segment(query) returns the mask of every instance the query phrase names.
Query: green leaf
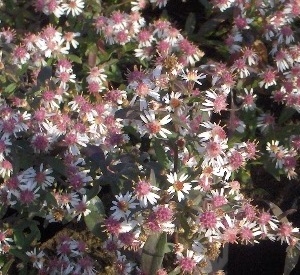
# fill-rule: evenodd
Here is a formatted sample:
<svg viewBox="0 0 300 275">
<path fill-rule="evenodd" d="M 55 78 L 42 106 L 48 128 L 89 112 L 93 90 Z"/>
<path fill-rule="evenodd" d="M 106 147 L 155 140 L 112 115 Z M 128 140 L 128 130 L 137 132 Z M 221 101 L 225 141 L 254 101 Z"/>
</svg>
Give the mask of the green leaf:
<svg viewBox="0 0 300 275">
<path fill-rule="evenodd" d="M 211 33 L 222 23 L 227 20 L 227 19 L 232 17 L 232 13 L 233 9 L 231 8 L 230 8 L 225 11 L 221 13 L 218 14 L 212 18 L 208 20 L 203 24 L 201 26 L 197 34 L 198 40 L 202 40 L 202 36 L 206 36 Z"/>
<path fill-rule="evenodd" d="M 180 274 L 180 270 L 181 271 L 179 266 L 178 265 L 175 269 L 168 273 L 168 275 L 175 275 Z"/>
<path fill-rule="evenodd" d="M 54 157 L 52 157 L 48 156 L 50 157 L 45 157 L 45 162 L 50 165 L 53 170 L 58 173 L 64 176 L 66 176 L 65 166 L 62 160 Z"/>
<path fill-rule="evenodd" d="M 293 116 L 296 112 L 296 110 L 292 108 L 286 107 L 281 113 L 279 118 L 278 121 L 279 124 L 283 124 L 284 123 Z"/>
<path fill-rule="evenodd" d="M 84 218 L 86 225 L 91 232 L 96 236 L 102 238 L 104 234 L 103 232 L 103 228 L 101 226 L 105 213 L 104 205 L 98 196 L 96 196 L 91 200 L 89 205 L 88 208 L 91 212 L 86 216 Z"/>
<path fill-rule="evenodd" d="M 27 263 L 28 261 L 28 256 L 21 250 L 15 248 L 11 248 L 13 249 L 10 249 L 9 253 L 22 260 L 23 263 Z"/>
<path fill-rule="evenodd" d="M 188 16 L 185 23 L 185 27 L 184 29 L 187 34 L 188 35 L 192 34 L 194 32 L 196 24 L 196 18 L 195 13 L 191 12 Z"/>
<path fill-rule="evenodd" d="M 283 212 L 276 204 L 275 204 L 271 202 L 269 202 L 270 207 L 274 215 L 282 222 L 287 223 L 289 222 L 287 218 L 283 215 L 282 216 Z"/>
<path fill-rule="evenodd" d="M 106 159 L 103 151 L 100 146 L 92 145 L 88 144 L 85 148 L 82 149 L 82 153 L 86 155 L 90 160 L 100 167 L 101 171 L 104 173 L 108 172 L 107 171 L 107 168 Z"/>
<path fill-rule="evenodd" d="M 100 191 L 101 191 L 102 187 L 100 185 L 100 181 L 98 180 L 94 180 L 93 183 L 93 185 L 91 189 L 87 190 L 86 194 L 87 196 L 87 200 L 90 200 L 96 196 L 97 196 Z"/>
<path fill-rule="evenodd" d="M 270 174 L 278 181 L 280 181 L 280 177 L 281 173 L 280 174 L 280 169 L 275 168 L 275 163 L 269 160 L 265 160 L 264 162 L 263 160 L 265 170 Z"/>
<path fill-rule="evenodd" d="M 165 168 L 167 168 L 169 163 L 169 160 L 165 151 L 160 141 L 156 139 L 153 145 L 156 156 L 157 159 L 160 164 Z"/>
<path fill-rule="evenodd" d="M 150 181 L 151 185 L 156 186 L 157 186 L 156 180 L 155 173 L 153 169 L 151 169 L 150 176 Z"/>
<path fill-rule="evenodd" d="M 155 274 L 157 270 L 161 268 L 162 263 L 166 249 L 167 240 L 167 236 L 165 232 L 164 232 L 160 234 L 154 234 L 149 236 L 143 248 L 141 259 L 141 270 L 146 274 Z"/>
<path fill-rule="evenodd" d="M 285 260 L 284 271 L 283 275 L 289 275 L 291 272 L 295 267 L 298 262 L 300 254 L 300 250 L 294 247 L 290 246 L 287 249 L 286 257 Z"/>
<path fill-rule="evenodd" d="M 17 86 L 17 84 L 16 83 L 12 83 L 8 85 L 4 90 L 4 92 L 10 94 L 14 92 Z"/>
<path fill-rule="evenodd" d="M 76 55 L 70 54 L 69 53 L 68 57 L 71 61 L 79 64 L 82 64 L 82 62 L 81 58 Z"/>
<path fill-rule="evenodd" d="M 2 219 L 6 213 L 7 212 L 8 206 L 6 205 L 2 205 L 0 208 L 0 219 Z"/>
<path fill-rule="evenodd" d="M 10 268 L 12 265 L 14 261 L 14 259 L 10 259 L 7 263 L 5 263 L 1 270 L 2 273 L 1 274 L 3 275 L 10 274 L 8 273 Z"/>
<path fill-rule="evenodd" d="M 57 200 L 55 198 L 53 194 L 47 191 L 46 195 L 45 196 L 45 200 L 47 203 L 47 205 L 50 205 L 55 207 L 59 206 L 57 204 Z"/>
</svg>

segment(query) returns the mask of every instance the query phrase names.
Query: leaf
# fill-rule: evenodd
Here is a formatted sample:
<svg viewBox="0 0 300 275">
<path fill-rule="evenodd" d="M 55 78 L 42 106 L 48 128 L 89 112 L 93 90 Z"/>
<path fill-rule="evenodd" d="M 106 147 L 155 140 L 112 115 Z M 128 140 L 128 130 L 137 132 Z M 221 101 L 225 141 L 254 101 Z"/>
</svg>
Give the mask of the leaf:
<svg viewBox="0 0 300 275">
<path fill-rule="evenodd" d="M 296 112 L 296 110 L 292 108 L 286 107 L 288 108 L 284 108 L 279 117 L 278 122 L 279 124 L 283 124 L 284 123 L 293 116 Z"/>
<path fill-rule="evenodd" d="M 155 173 L 153 169 L 151 169 L 150 176 L 150 181 L 151 185 L 156 186 L 157 186 L 156 180 Z"/>
<path fill-rule="evenodd" d="M 102 188 L 100 185 L 100 181 L 98 180 L 94 180 L 93 183 L 93 185 L 91 189 L 87 190 L 86 194 L 87 196 L 87 200 L 91 200 L 93 198 L 98 195 Z"/>
<path fill-rule="evenodd" d="M 96 236 L 102 238 L 104 233 L 103 234 L 103 230 L 101 226 L 105 213 L 105 211 L 104 206 L 101 200 L 98 196 L 97 196 L 90 200 L 90 203 L 88 207 L 88 208 L 91 212 L 86 216 L 84 216 L 84 220 L 86 225 L 91 232 Z"/>
<path fill-rule="evenodd" d="M 106 159 L 103 151 L 100 146 L 92 145 L 88 144 L 85 148 L 82 149 L 82 153 L 86 155 L 89 159 L 99 166 L 103 173 L 107 172 L 107 170 Z"/>
<path fill-rule="evenodd" d="M 197 35 L 198 39 L 201 40 L 201 37 L 206 35 L 212 32 L 216 29 L 218 25 L 222 23 L 229 18 L 232 17 L 232 8 L 230 8 L 208 20 L 200 27 L 198 32 Z"/>
<path fill-rule="evenodd" d="M 76 55 L 70 54 L 69 53 L 68 58 L 72 61 L 76 63 L 81 64 L 82 64 L 82 62 L 81 58 Z"/>
<path fill-rule="evenodd" d="M 40 85 L 45 84 L 46 80 L 50 79 L 52 76 L 52 68 L 50 66 L 46 66 L 44 67 L 40 70 L 40 71 L 38 75 L 37 80 L 38 85 Z"/>
<path fill-rule="evenodd" d="M 169 161 L 166 153 L 160 141 L 156 139 L 153 145 L 156 156 L 157 159 L 160 164 L 165 168 L 167 168 Z"/>
<path fill-rule="evenodd" d="M 278 181 L 280 181 L 280 170 L 276 168 L 275 167 L 275 163 L 269 160 L 266 160 L 262 163 L 264 163 L 264 167 L 266 171 L 270 174 Z"/>
<path fill-rule="evenodd" d="M 181 213 L 179 214 L 179 218 L 180 224 L 181 226 L 184 231 L 184 236 L 187 238 L 190 232 L 190 228 L 189 223 L 188 223 L 185 215 Z"/>
<path fill-rule="evenodd" d="M 45 196 L 45 200 L 47 204 L 47 205 L 51 206 L 50 205 L 55 207 L 59 206 L 57 205 L 57 201 L 52 193 L 48 192 L 47 192 Z"/>
<path fill-rule="evenodd" d="M 51 169 L 52 167 L 54 171 L 64 176 L 66 176 L 65 166 L 62 160 L 59 159 L 54 157 L 45 157 L 45 162 L 51 166 Z"/>
<path fill-rule="evenodd" d="M 287 223 L 289 222 L 287 218 L 284 216 L 282 216 L 283 212 L 277 205 L 271 202 L 268 203 L 274 215 L 282 222 Z"/>
<path fill-rule="evenodd" d="M 8 85 L 4 90 L 4 92 L 9 94 L 13 93 L 17 86 L 16 83 L 12 83 Z"/>
<path fill-rule="evenodd" d="M 28 261 L 28 256 L 22 251 L 18 249 L 14 248 L 13 248 L 11 249 L 10 249 L 9 253 L 22 260 L 23 263 L 27 263 Z"/>
<path fill-rule="evenodd" d="M 141 259 L 141 270 L 146 274 L 155 274 L 157 270 L 161 268 L 162 263 L 166 249 L 165 249 L 167 242 L 167 236 L 165 232 L 164 232 L 160 234 L 154 234 L 149 236 L 143 248 Z"/>
<path fill-rule="evenodd" d="M 168 275 L 175 275 L 180 274 L 180 270 L 181 271 L 179 266 L 178 265 L 175 269 L 168 273 Z"/>
<path fill-rule="evenodd" d="M 38 222 L 33 220 L 22 220 L 20 224 L 15 227 L 14 232 L 14 239 L 17 246 L 23 249 L 28 249 L 32 243 L 32 242 L 36 240 L 36 241 L 40 240 L 41 236 L 39 229 L 37 225 Z"/>
<path fill-rule="evenodd" d="M 195 13 L 191 12 L 188 16 L 185 23 L 185 27 L 184 29 L 187 34 L 188 35 L 192 34 L 194 32 L 196 24 L 196 18 Z"/>
<path fill-rule="evenodd" d="M 290 246 L 287 248 L 286 258 L 285 259 L 284 271 L 283 275 L 289 275 L 291 272 L 295 267 L 298 262 L 299 257 L 300 255 L 300 250 L 294 247 Z"/>
<path fill-rule="evenodd" d="M 2 219 L 6 213 L 7 212 L 8 206 L 6 205 L 2 205 L 0 208 L 0 219 Z"/>
<path fill-rule="evenodd" d="M 14 261 L 14 259 L 10 259 L 7 263 L 6 262 L 2 268 L 1 269 L 2 274 L 1 272 L 1 274 L 3 275 L 10 274 L 8 273 L 10 268 L 12 265 Z"/>
</svg>

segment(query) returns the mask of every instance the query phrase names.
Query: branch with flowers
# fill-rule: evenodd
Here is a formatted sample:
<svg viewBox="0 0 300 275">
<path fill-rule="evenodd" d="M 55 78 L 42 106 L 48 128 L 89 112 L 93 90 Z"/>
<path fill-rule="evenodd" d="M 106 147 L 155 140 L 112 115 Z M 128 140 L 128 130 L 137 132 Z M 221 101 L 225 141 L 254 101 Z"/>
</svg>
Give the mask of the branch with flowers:
<svg viewBox="0 0 300 275">
<path fill-rule="evenodd" d="M 293 0 L 276 2 L 214 1 L 207 3 L 208 24 L 199 25 L 198 35 L 181 32 L 168 19 L 146 20 L 142 12 L 148 6 L 164 8 L 169 1 L 146 1 L 126 2 L 117 4 L 106 2 L 101 6 L 98 0 L 39 0 L 14 2 L 1 0 L 0 63 L 0 209 L 0 267 L 4 275 L 14 271 L 21 274 L 214 274 L 212 263 L 219 257 L 223 245 L 237 243 L 247 245 L 258 243 L 262 240 L 278 241 L 288 245 L 286 275 L 294 268 L 299 255 L 299 229 L 287 219 L 289 212 L 282 212 L 278 206 L 264 199 L 264 208 L 257 206 L 245 190 L 246 185 L 252 184 L 251 167 L 262 167 L 277 179 L 298 180 L 298 154 L 300 147 L 299 116 L 299 49 L 297 28 L 300 4 Z M 93 244 L 79 235 L 57 234 L 53 246 L 46 245 L 45 232 L 54 224 L 61 228 L 81 227 L 90 232 L 111 260 L 111 270 L 99 263 L 99 258 L 92 251 Z M 214 49 L 223 60 L 211 57 L 199 48 L 212 39 L 211 34 L 218 34 L 214 16 L 228 21 L 226 33 L 221 33 L 218 38 L 225 41 Z M 17 13 L 23 15 L 14 21 Z"/>
</svg>

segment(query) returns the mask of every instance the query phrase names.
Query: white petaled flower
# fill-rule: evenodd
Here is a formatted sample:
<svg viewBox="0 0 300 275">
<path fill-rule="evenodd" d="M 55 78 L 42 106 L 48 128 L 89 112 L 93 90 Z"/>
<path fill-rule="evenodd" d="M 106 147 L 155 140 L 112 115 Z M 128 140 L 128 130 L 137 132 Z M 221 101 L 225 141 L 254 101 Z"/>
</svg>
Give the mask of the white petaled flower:
<svg viewBox="0 0 300 275">
<path fill-rule="evenodd" d="M 139 200 L 141 208 L 142 207 L 146 207 L 148 206 L 148 202 L 152 205 L 156 204 L 157 200 L 161 197 L 153 192 L 151 191 L 157 191 L 161 190 L 159 188 L 152 185 L 148 182 L 144 180 L 140 180 L 136 185 L 134 190 L 136 198 Z"/>
<path fill-rule="evenodd" d="M 90 201 L 87 201 L 87 196 L 85 195 L 83 195 L 82 200 L 79 201 L 74 204 L 75 211 L 75 215 L 78 215 L 77 220 L 78 222 L 81 218 L 83 213 L 84 216 L 90 215 L 91 211 L 88 207 L 90 203 Z"/>
<path fill-rule="evenodd" d="M 183 77 L 181 78 L 187 82 L 194 82 L 200 85 L 202 85 L 202 82 L 201 84 L 200 80 L 206 78 L 206 75 L 202 73 L 198 73 L 198 71 L 197 70 L 193 70 L 189 71 L 189 69 L 184 70 L 186 71 L 182 70 L 182 74 L 179 76 Z"/>
<path fill-rule="evenodd" d="M 12 150 L 8 147 L 12 145 L 11 141 L 10 141 L 9 137 L 1 137 L 0 140 L 0 162 L 4 160 L 6 155 L 7 157 L 10 153 L 11 151 Z"/>
<path fill-rule="evenodd" d="M 141 118 L 145 124 L 143 134 L 149 133 L 149 137 L 158 137 L 158 133 L 162 138 L 167 138 L 167 134 L 173 134 L 167 129 L 162 127 L 162 126 L 167 124 L 172 121 L 172 119 L 169 114 L 160 120 L 155 119 L 155 113 L 152 109 L 148 111 L 144 111 L 144 115 L 140 115 Z"/>
<path fill-rule="evenodd" d="M 167 176 L 167 181 L 173 185 L 169 187 L 167 191 L 168 193 L 172 194 L 176 192 L 177 194 L 178 200 L 179 202 L 184 199 L 185 195 L 183 193 L 188 194 L 192 187 L 190 183 L 185 181 L 188 177 L 188 175 L 182 174 L 180 176 L 176 173 L 172 173 L 168 175 Z"/>
<path fill-rule="evenodd" d="M 208 166 L 210 166 L 214 168 L 220 168 L 225 165 L 228 161 L 227 156 L 226 158 L 225 150 L 228 148 L 227 139 L 221 140 L 217 137 L 209 141 L 202 144 L 202 147 L 198 148 L 199 153 L 204 153 L 204 159 L 202 165 L 203 167 Z"/>
<path fill-rule="evenodd" d="M 85 5 L 83 0 L 68 0 L 66 4 L 65 2 L 62 6 L 62 7 L 65 11 L 68 16 L 71 13 L 74 17 L 78 15 L 83 12 L 83 9 Z"/>
<path fill-rule="evenodd" d="M 32 261 L 33 267 L 34 267 L 38 269 L 42 269 L 44 260 L 45 253 L 42 251 L 41 250 L 38 254 L 36 247 L 35 247 L 33 251 L 27 251 L 26 254 L 30 259 L 31 263 Z"/>
<path fill-rule="evenodd" d="M 221 111 L 227 110 L 227 105 L 228 105 L 226 101 L 228 93 L 226 90 L 226 92 L 224 91 L 217 92 L 216 90 L 212 90 L 210 91 L 206 91 L 206 98 L 204 103 L 201 104 L 205 107 L 200 110 L 205 111 L 207 111 L 210 116 L 211 112 L 212 111 L 215 113 L 219 113 L 219 115 Z"/>
<path fill-rule="evenodd" d="M 51 187 L 55 179 L 55 178 L 49 175 L 53 173 L 53 169 L 52 168 L 48 168 L 44 169 L 43 164 L 43 162 L 40 166 L 38 173 L 37 171 L 34 180 L 34 181 L 38 183 L 39 187 L 40 185 L 43 190 L 47 189 L 45 188 L 47 187 Z"/>
<path fill-rule="evenodd" d="M 66 47 L 69 48 L 70 48 L 71 44 L 76 50 L 77 46 L 78 48 L 79 42 L 75 40 L 75 38 L 80 36 L 80 33 L 79 32 L 73 33 L 75 32 L 65 32 L 63 38 L 65 39 L 66 43 Z"/>
<path fill-rule="evenodd" d="M 111 207 L 110 210 L 114 211 L 112 215 L 113 218 L 119 220 L 123 218 L 126 220 L 131 213 L 131 209 L 135 209 L 138 204 L 134 202 L 136 198 L 132 196 L 134 195 L 128 191 L 125 195 L 120 194 L 115 196 L 117 200 L 118 201 L 113 201 L 112 204 L 115 205 Z"/>
<path fill-rule="evenodd" d="M 257 96 L 256 94 L 253 94 L 253 88 L 252 88 L 248 91 L 245 87 L 244 89 L 245 95 L 243 97 L 243 103 L 242 108 L 247 111 L 250 110 L 254 110 L 256 107 L 255 101 Z"/>
<path fill-rule="evenodd" d="M 69 149 L 69 152 L 73 155 L 79 155 L 80 153 L 78 145 L 80 145 L 84 147 L 86 147 L 86 146 L 89 141 L 89 138 L 86 133 L 70 132 L 65 135 L 65 139 L 64 140 Z"/>
<path fill-rule="evenodd" d="M 180 98 L 182 94 L 179 92 L 174 93 L 173 90 L 170 95 L 168 94 L 165 95 L 162 99 L 168 106 L 166 108 L 169 112 L 174 111 L 182 108 L 183 106 L 183 100 Z"/>
<path fill-rule="evenodd" d="M 133 89 L 135 94 L 134 95 L 130 103 L 130 106 L 134 104 L 137 98 L 139 98 L 140 104 L 140 109 L 141 111 L 147 108 L 147 98 L 150 97 L 154 98 L 158 102 L 160 98 L 159 91 L 159 87 L 156 87 L 156 85 L 148 79 L 144 79 L 144 80 L 139 82 L 135 81 L 131 82 L 129 86 L 129 88 Z"/>
</svg>

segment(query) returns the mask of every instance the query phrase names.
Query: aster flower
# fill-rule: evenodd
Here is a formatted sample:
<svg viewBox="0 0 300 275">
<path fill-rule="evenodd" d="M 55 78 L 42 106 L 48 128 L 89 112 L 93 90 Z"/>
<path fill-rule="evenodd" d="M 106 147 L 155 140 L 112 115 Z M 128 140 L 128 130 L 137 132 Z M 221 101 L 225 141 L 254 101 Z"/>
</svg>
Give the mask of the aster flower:
<svg viewBox="0 0 300 275">
<path fill-rule="evenodd" d="M 202 257 L 195 254 L 194 251 L 190 250 L 186 250 L 186 256 L 185 256 L 181 253 L 180 252 L 176 254 L 177 258 L 177 261 L 178 265 L 183 273 L 183 274 L 187 273 L 192 274 L 195 270 L 197 263 L 199 263 L 203 257 L 202 255 Z"/>
<path fill-rule="evenodd" d="M 80 145 L 84 147 L 86 147 L 86 146 L 89 141 L 88 135 L 84 133 L 74 132 L 76 131 L 72 131 L 68 133 L 65 136 L 64 140 L 66 144 L 68 147 L 70 153 L 74 155 L 79 155 L 80 152 L 79 149 L 78 145 Z"/>
<path fill-rule="evenodd" d="M 82 215 L 86 216 L 90 214 L 91 212 L 91 211 L 88 207 L 90 203 L 90 201 L 87 201 L 87 196 L 85 195 L 83 195 L 81 200 L 77 201 L 74 205 L 73 204 L 75 212 L 73 213 L 77 216 L 77 221 L 79 221 L 81 219 Z"/>
<path fill-rule="evenodd" d="M 10 248 L 11 244 L 13 241 L 13 239 L 8 236 L 11 235 L 11 230 L 4 230 L 6 231 L 0 230 L 0 254 L 3 254 L 8 252 Z"/>
<path fill-rule="evenodd" d="M 257 97 L 257 95 L 255 94 L 253 94 L 253 88 L 252 88 L 248 91 L 245 87 L 244 89 L 245 95 L 243 95 L 243 103 L 242 107 L 245 111 L 254 110 L 256 107 L 255 101 Z"/>
<path fill-rule="evenodd" d="M 201 104 L 205 107 L 200 110 L 208 112 L 209 116 L 211 113 L 212 110 L 215 113 L 219 113 L 224 110 L 227 110 L 227 105 L 228 105 L 226 101 L 228 93 L 220 91 L 221 92 L 216 92 L 216 90 L 212 90 L 210 91 L 206 91 L 206 98 L 204 103 Z"/>
<path fill-rule="evenodd" d="M 159 200 L 160 196 L 151 191 L 159 191 L 160 189 L 152 185 L 149 182 L 141 180 L 136 184 L 134 191 L 136 198 L 140 201 L 140 205 L 143 207 L 147 207 L 148 206 L 148 202 L 153 205 L 156 204 L 157 200 L 158 198 Z"/>
<path fill-rule="evenodd" d="M 199 81 L 202 79 L 206 78 L 206 75 L 202 73 L 198 73 L 198 71 L 197 70 L 193 70 L 185 69 L 187 70 L 182 70 L 182 74 L 179 76 L 183 77 L 181 78 L 187 82 L 192 82 L 196 83 L 200 85 L 202 85 L 203 84 Z"/>
<path fill-rule="evenodd" d="M 182 106 L 183 101 L 180 97 L 183 95 L 179 92 L 174 93 L 172 90 L 171 94 L 166 94 L 162 99 L 168 106 L 166 108 L 169 112 L 173 111 L 178 110 L 178 109 L 184 107 Z"/>
<path fill-rule="evenodd" d="M 168 189 L 167 192 L 171 194 L 176 193 L 177 193 L 177 197 L 179 202 L 184 199 L 185 195 L 183 193 L 188 194 L 192 187 L 190 183 L 184 181 L 188 178 L 188 175 L 183 174 L 179 175 L 176 174 L 178 173 L 172 173 L 168 175 L 167 174 L 167 178 L 168 182 L 172 184 Z"/>
<path fill-rule="evenodd" d="M 149 133 L 149 137 L 158 137 L 158 133 L 162 138 L 167 138 L 167 134 L 173 134 L 167 129 L 162 127 L 162 126 L 167 124 L 172 121 L 172 120 L 169 114 L 160 120 L 155 119 L 155 113 L 152 109 L 148 111 L 144 111 L 144 115 L 140 115 L 140 116 L 142 120 L 145 124 L 142 130 L 143 134 Z"/>
<path fill-rule="evenodd" d="M 140 104 L 140 109 L 141 111 L 147 108 L 147 98 L 150 97 L 154 98 L 158 102 L 160 98 L 159 91 L 159 87 L 156 87 L 156 86 L 153 82 L 148 79 L 144 79 L 143 81 L 132 81 L 129 85 L 128 87 L 134 91 L 134 95 L 131 101 L 130 100 L 130 105 L 133 105 L 137 99 L 138 98 L 139 98 Z"/>
<path fill-rule="evenodd" d="M 65 32 L 63 36 L 64 40 L 65 38 L 66 44 L 67 49 L 68 48 L 70 48 L 71 44 L 75 50 L 78 47 L 79 43 L 79 42 L 75 40 L 75 38 L 80 36 L 80 33 L 79 32 L 73 33 L 75 32 Z"/>
<path fill-rule="evenodd" d="M 62 7 L 68 16 L 71 13 L 74 18 L 76 16 L 83 12 L 83 7 L 84 9 L 85 4 L 83 0 L 67 0 L 67 2 L 63 4 L 62 3 Z"/>
<path fill-rule="evenodd" d="M 268 132 L 270 128 L 274 128 L 275 118 L 273 115 L 266 113 L 262 113 L 257 119 L 257 127 L 260 128 L 261 132 L 264 133 Z"/>
<path fill-rule="evenodd" d="M 198 150 L 200 153 L 204 154 L 204 157 L 202 165 L 203 167 L 208 166 L 210 166 L 214 168 L 220 168 L 228 162 L 228 160 L 224 151 L 228 148 L 227 139 L 221 140 L 216 137 L 211 140 L 202 143 Z"/>
<path fill-rule="evenodd" d="M 136 198 L 134 197 L 132 193 L 128 192 L 123 196 L 124 195 L 120 194 L 115 196 L 117 200 L 118 201 L 112 201 L 113 206 L 109 209 L 113 211 L 112 217 L 118 220 L 123 219 L 121 218 L 127 219 L 130 214 L 132 209 L 135 209 L 138 204 L 134 202 Z"/>
<path fill-rule="evenodd" d="M 281 244 L 284 242 L 285 242 L 289 245 L 290 245 L 292 240 L 296 237 L 293 236 L 293 233 L 297 233 L 299 232 L 299 228 L 293 226 L 290 222 L 285 222 L 287 223 L 283 223 L 279 226 L 277 234 L 277 240 L 280 240 Z"/>
<path fill-rule="evenodd" d="M 45 253 L 41 250 L 38 254 L 36 247 L 31 251 L 27 251 L 26 254 L 30 259 L 30 260 L 35 268 L 40 269 L 43 267 L 44 262 L 45 258 L 44 259 Z"/>
</svg>

